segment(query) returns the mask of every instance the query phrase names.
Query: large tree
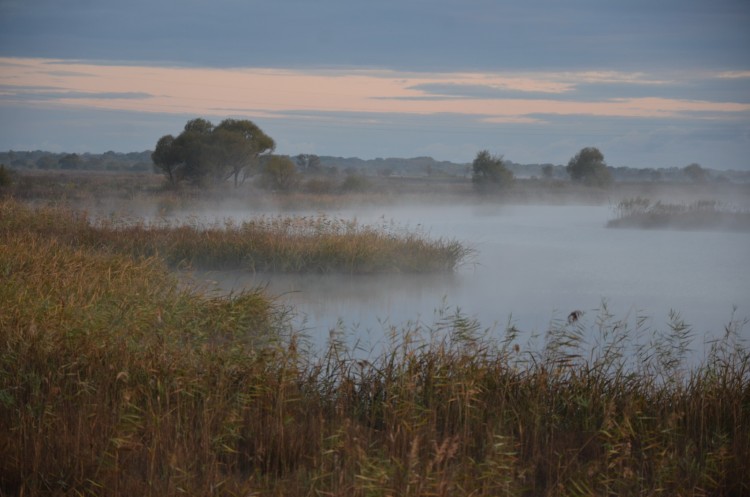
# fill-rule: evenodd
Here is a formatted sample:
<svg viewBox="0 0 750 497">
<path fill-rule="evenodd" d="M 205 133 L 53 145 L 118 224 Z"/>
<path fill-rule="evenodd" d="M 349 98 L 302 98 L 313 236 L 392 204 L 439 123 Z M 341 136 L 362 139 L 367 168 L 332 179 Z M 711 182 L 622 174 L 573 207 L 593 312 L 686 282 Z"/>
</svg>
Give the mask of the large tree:
<svg viewBox="0 0 750 497">
<path fill-rule="evenodd" d="M 262 155 L 271 153 L 275 148 L 275 141 L 263 132 L 257 125 L 248 120 L 225 119 L 213 131 L 218 162 L 229 177 L 233 177 L 235 187 L 246 178 L 248 169 L 258 169 L 258 158 Z"/>
<path fill-rule="evenodd" d="M 170 135 L 163 136 L 158 140 L 154 151 L 151 157 L 156 169 L 161 170 L 171 184 L 175 185 L 184 180 L 194 184 L 201 184 L 210 176 L 212 165 L 210 150 L 210 140 L 214 127 L 210 121 L 201 118 L 197 118 L 187 122 L 182 131 L 177 137 Z"/>
<path fill-rule="evenodd" d="M 487 150 L 483 150 L 478 153 L 472 164 L 473 173 L 472 177 L 472 181 L 476 189 L 480 191 L 487 191 L 510 186 L 513 181 L 513 173 L 506 167 L 502 156 L 493 156 Z"/>
<path fill-rule="evenodd" d="M 160 138 L 152 157 L 155 166 L 163 172 L 170 183 L 176 184 L 182 179 L 198 185 L 209 180 L 220 184 L 233 177 L 235 186 L 245 179 L 248 169 L 256 169 L 259 156 L 272 152 L 275 147 L 275 142 L 256 125 L 248 120 L 225 119 L 217 127 L 207 120 L 199 118 L 188 121 L 180 135 L 175 138 L 171 135 L 166 135 Z"/>
<path fill-rule="evenodd" d="M 578 182 L 594 186 L 606 186 L 610 184 L 612 180 L 611 174 L 604 160 L 603 154 L 595 147 L 585 147 L 578 152 L 575 156 L 571 158 L 566 168 L 572 180 Z"/>
</svg>

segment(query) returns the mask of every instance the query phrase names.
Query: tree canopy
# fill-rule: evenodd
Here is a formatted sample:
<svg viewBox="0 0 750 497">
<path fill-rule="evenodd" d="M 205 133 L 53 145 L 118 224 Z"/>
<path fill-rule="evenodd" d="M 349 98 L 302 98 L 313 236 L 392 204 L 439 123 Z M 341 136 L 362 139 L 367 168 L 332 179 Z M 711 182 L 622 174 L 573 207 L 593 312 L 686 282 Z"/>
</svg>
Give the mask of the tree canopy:
<svg viewBox="0 0 750 497">
<path fill-rule="evenodd" d="M 689 177 L 691 181 L 699 183 L 706 181 L 707 177 L 707 173 L 703 167 L 696 163 L 692 163 L 683 168 L 683 172 Z"/>
<path fill-rule="evenodd" d="M 502 156 L 493 156 L 487 150 L 483 150 L 478 153 L 472 164 L 473 173 L 472 178 L 475 188 L 481 191 L 492 190 L 509 186 L 513 181 L 513 174 L 505 165 L 504 160 Z"/>
<path fill-rule="evenodd" d="M 182 132 L 176 137 L 169 135 L 161 136 L 151 157 L 156 167 L 162 171 L 171 184 L 176 184 L 183 180 L 195 184 L 210 182 L 223 183 L 232 177 L 235 186 L 244 181 L 249 171 L 255 171 L 258 166 L 258 158 L 262 155 L 271 153 L 275 148 L 275 141 L 263 132 L 259 127 L 249 120 L 226 119 L 216 126 L 206 119 L 198 118 L 187 122 Z"/>
<path fill-rule="evenodd" d="M 299 174 L 295 165 L 289 157 L 273 156 L 266 160 L 261 172 L 261 184 L 265 187 L 271 190 L 284 192 L 293 189 L 299 181 Z"/>
<path fill-rule="evenodd" d="M 593 186 L 606 186 L 610 184 L 612 180 L 612 176 L 604 160 L 603 154 L 595 147 L 585 147 L 570 159 L 566 169 L 570 176 L 571 180 Z"/>
</svg>

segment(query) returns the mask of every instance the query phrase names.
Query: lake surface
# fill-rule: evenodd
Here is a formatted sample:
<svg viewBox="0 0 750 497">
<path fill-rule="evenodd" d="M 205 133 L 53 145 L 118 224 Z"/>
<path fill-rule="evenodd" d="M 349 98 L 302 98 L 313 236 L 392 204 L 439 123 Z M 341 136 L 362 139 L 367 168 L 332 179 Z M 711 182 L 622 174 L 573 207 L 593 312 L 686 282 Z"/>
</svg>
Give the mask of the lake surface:
<svg viewBox="0 0 750 497">
<path fill-rule="evenodd" d="M 393 221 L 397 226 L 424 232 L 429 236 L 456 239 L 478 250 L 474 260 L 452 274 L 430 275 L 270 275 L 235 272 L 209 273 L 223 290 L 262 285 L 297 310 L 296 326 L 305 329 L 313 342 L 324 344 L 331 330 L 343 326 L 349 335 L 376 349 L 387 326 L 419 321 L 428 324 L 434 322 L 436 309 L 447 307 L 478 319 L 484 327 L 502 330 L 510 323 L 526 334 L 543 333 L 556 320 L 564 320 L 572 310 L 582 310 L 584 323 L 592 326 L 604 301 L 617 318 L 648 317 L 651 329 L 666 330 L 670 311 L 675 309 L 694 330 L 697 342 L 721 335 L 737 307 L 734 319 L 750 316 L 750 233 L 623 230 L 604 228 L 613 211 L 608 206 L 500 205 L 370 207 L 330 212 L 326 214 L 373 224 Z M 746 325 L 741 334 L 746 338 L 750 332 Z M 232 213 L 238 220 L 246 216 Z"/>
</svg>

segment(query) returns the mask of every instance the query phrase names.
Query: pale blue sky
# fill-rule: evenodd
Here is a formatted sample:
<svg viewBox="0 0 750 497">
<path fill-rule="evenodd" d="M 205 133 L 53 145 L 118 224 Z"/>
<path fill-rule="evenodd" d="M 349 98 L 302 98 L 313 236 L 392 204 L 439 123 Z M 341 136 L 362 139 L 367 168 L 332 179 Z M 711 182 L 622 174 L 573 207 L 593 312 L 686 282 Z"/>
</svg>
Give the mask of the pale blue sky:
<svg viewBox="0 0 750 497">
<path fill-rule="evenodd" d="M 313 153 L 367 158 L 431 156 L 439 160 L 469 162 L 483 148 L 520 163 L 545 162 L 564 163 L 583 146 L 598 146 L 611 166 L 682 167 L 692 162 L 719 169 L 750 169 L 750 1 L 600 1 L 381 0 L 377 2 L 354 0 L 184 0 L 180 1 L 138 0 L 0 0 L 0 150 L 129 151 L 151 149 L 160 135 L 179 132 L 186 120 L 201 115 L 217 122 L 226 116 L 251 119 L 277 140 L 279 153 Z"/>
</svg>

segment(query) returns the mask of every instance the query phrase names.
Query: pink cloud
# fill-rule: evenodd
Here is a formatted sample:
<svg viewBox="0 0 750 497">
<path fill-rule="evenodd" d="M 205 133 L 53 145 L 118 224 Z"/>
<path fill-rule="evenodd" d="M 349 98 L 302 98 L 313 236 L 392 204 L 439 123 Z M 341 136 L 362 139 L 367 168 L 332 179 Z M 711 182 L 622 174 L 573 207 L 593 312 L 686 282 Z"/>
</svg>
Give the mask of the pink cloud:
<svg viewBox="0 0 750 497">
<path fill-rule="evenodd" d="M 446 113 L 473 115 L 486 122 L 538 122 L 532 115 L 542 114 L 638 117 L 666 117 L 688 112 L 748 112 L 750 105 L 738 103 L 721 103 L 662 98 L 636 98 L 594 101 L 575 101 L 555 98 L 571 91 L 577 82 L 625 82 L 649 84 L 664 83 L 640 74 L 608 72 L 516 74 L 478 73 L 408 73 L 372 70 L 293 70 L 262 68 L 233 69 L 108 65 L 48 59 L 0 58 L 0 84 L 5 87 L 3 95 L 15 94 L 15 101 L 38 106 L 79 106 L 105 109 L 212 116 L 242 115 L 252 118 L 271 118 L 286 112 L 336 112 L 417 114 L 424 115 Z M 522 99 L 486 98 L 436 99 L 418 88 L 432 84 L 468 85 L 520 92 L 534 92 L 535 98 Z M 142 98 L 115 99 L 97 98 L 95 94 L 118 94 L 145 94 Z M 68 98 L 66 92 L 90 95 L 86 98 Z M 59 92 L 58 98 L 50 98 L 50 92 Z M 538 98 L 539 92 L 549 97 Z"/>
</svg>

